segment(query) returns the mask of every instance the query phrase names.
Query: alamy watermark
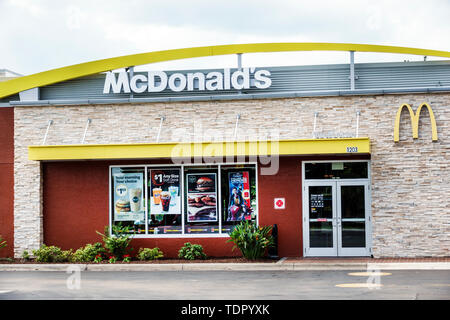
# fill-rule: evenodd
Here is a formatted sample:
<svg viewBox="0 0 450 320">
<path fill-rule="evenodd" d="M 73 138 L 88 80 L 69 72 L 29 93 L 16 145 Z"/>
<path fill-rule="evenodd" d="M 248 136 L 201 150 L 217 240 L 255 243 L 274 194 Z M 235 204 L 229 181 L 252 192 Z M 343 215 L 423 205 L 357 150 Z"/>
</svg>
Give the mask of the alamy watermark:
<svg viewBox="0 0 450 320">
<path fill-rule="evenodd" d="M 248 128 L 240 130 L 240 134 L 237 134 L 237 127 L 234 131 L 210 128 L 204 130 L 202 120 L 194 121 L 194 128 L 177 128 L 171 131 L 171 141 L 178 141 L 171 153 L 171 161 L 175 164 L 200 164 L 204 163 L 209 164 L 227 164 L 253 162 L 260 164 L 260 175 L 276 175 L 279 169 L 280 137 L 279 128 L 272 128 L 268 130 L 261 131 L 258 129 Z M 190 138 L 190 142 L 183 142 Z"/>
<path fill-rule="evenodd" d="M 81 269 L 79 265 L 69 265 L 66 270 L 66 274 L 70 274 L 66 280 L 66 285 L 67 289 L 72 290 L 80 290 L 81 288 Z"/>
</svg>

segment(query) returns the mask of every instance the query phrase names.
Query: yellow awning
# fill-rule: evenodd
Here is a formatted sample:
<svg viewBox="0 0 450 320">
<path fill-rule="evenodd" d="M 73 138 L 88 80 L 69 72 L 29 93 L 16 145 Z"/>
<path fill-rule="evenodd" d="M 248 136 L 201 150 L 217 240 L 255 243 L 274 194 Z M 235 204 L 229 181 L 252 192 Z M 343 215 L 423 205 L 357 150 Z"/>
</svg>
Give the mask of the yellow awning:
<svg viewBox="0 0 450 320">
<path fill-rule="evenodd" d="M 121 144 L 105 144 L 59 145 L 29 146 L 29 160 L 83 160 L 106 159 L 144 159 L 167 158 L 190 158 L 201 157 L 206 160 L 209 158 L 241 156 L 300 155 L 349 154 L 370 154 L 370 138 L 340 138 L 338 139 L 315 139 L 293 140 L 265 141 L 221 142 L 161 143 Z"/>
</svg>

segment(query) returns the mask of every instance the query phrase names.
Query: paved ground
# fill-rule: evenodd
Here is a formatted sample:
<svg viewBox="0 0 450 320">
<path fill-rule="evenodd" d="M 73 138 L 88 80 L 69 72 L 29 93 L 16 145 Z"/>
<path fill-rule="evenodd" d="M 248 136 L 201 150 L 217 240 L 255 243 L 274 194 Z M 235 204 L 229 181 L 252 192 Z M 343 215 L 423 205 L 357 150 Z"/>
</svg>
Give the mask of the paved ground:
<svg viewBox="0 0 450 320">
<path fill-rule="evenodd" d="M 423 270 L 417 271 L 407 270 L 382 271 L 381 275 L 370 275 L 353 271 L 188 271 L 116 272 L 80 272 L 78 278 L 76 273 L 70 274 L 63 272 L 0 272 L 0 299 L 115 299 L 188 300 L 231 299 L 236 300 L 321 299 L 437 299 L 450 300 L 450 270 Z M 81 287 L 77 290 L 78 279 Z"/>
</svg>

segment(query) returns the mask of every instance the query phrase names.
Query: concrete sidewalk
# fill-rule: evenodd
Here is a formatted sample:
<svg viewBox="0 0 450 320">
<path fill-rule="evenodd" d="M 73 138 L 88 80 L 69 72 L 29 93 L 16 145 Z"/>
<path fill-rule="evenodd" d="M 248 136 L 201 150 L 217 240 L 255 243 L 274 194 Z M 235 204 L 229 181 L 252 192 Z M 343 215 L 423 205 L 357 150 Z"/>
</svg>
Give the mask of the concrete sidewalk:
<svg viewBox="0 0 450 320">
<path fill-rule="evenodd" d="M 319 270 L 450 270 L 450 258 L 399 259 L 389 259 L 351 258 L 347 259 L 325 258 L 284 258 L 272 263 L 209 263 L 149 263 L 148 264 L 140 263 L 93 264 L 0 264 L 0 271 L 53 271 L 66 272 L 69 266 L 76 266 L 81 271 L 123 271 L 127 272 L 140 271 L 299 271 L 306 270 L 310 271 Z"/>
</svg>

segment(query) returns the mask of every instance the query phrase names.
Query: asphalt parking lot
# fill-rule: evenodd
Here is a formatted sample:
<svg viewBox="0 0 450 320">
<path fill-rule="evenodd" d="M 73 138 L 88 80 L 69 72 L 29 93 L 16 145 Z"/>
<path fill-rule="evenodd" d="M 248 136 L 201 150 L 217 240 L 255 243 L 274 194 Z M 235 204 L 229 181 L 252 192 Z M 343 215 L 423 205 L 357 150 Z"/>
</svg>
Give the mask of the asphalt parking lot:
<svg viewBox="0 0 450 320">
<path fill-rule="evenodd" d="M 379 273 L 370 273 L 355 271 L 198 271 L 104 272 L 83 271 L 71 273 L 38 271 L 16 272 L 6 271 L 0 272 L 0 299 L 4 300 L 91 299 L 183 300 L 212 300 L 216 299 L 251 300 L 331 300 L 335 299 L 354 300 L 378 300 L 382 299 L 393 300 L 450 300 L 450 270 L 384 270 Z"/>
</svg>

